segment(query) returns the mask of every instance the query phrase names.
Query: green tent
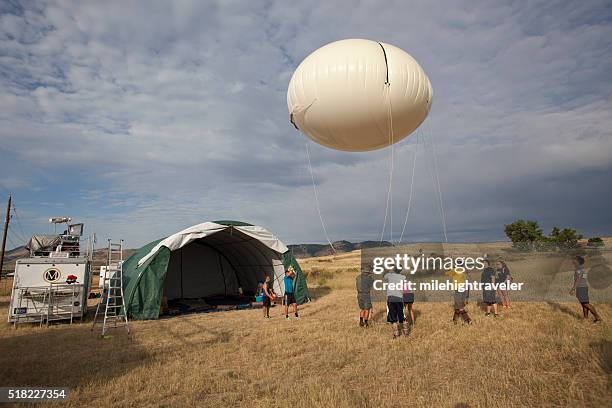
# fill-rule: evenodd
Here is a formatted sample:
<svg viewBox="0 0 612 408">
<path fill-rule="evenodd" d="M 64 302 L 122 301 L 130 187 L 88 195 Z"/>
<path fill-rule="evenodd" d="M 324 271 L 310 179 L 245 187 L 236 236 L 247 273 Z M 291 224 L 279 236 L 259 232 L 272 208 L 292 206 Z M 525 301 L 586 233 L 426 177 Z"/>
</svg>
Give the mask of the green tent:
<svg viewBox="0 0 612 408">
<path fill-rule="evenodd" d="M 297 302 L 301 304 L 309 300 L 308 288 L 300 266 L 286 246 L 274 235 L 262 227 L 235 221 L 216 221 L 199 224 L 162 239 L 154 241 L 142 247 L 124 262 L 122 270 L 125 302 L 129 317 L 136 320 L 158 319 L 162 297 L 166 296 L 169 300 L 178 299 L 203 298 L 211 296 L 233 296 L 254 293 L 267 276 L 273 278 L 275 293 L 284 294 L 284 271 L 291 267 L 295 270 L 295 294 Z"/>
</svg>

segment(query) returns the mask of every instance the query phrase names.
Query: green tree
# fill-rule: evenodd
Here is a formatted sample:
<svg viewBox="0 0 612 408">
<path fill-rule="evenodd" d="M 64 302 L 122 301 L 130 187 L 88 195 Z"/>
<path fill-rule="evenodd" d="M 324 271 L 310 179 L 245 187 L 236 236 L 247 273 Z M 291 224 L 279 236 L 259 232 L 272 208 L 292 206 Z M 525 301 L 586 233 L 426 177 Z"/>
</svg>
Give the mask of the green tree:
<svg viewBox="0 0 612 408">
<path fill-rule="evenodd" d="M 575 229 L 567 228 L 561 229 L 557 227 L 554 227 L 551 232 L 549 239 L 551 243 L 559 248 L 574 248 L 578 247 L 578 240 L 582 239 L 582 235 L 578 234 Z"/>
<path fill-rule="evenodd" d="M 546 241 L 546 238 L 538 224 L 537 221 L 524 220 L 520 219 L 510 224 L 505 224 L 505 232 L 507 236 L 512 242 L 515 247 L 522 249 L 534 249 L 537 243 Z"/>
</svg>

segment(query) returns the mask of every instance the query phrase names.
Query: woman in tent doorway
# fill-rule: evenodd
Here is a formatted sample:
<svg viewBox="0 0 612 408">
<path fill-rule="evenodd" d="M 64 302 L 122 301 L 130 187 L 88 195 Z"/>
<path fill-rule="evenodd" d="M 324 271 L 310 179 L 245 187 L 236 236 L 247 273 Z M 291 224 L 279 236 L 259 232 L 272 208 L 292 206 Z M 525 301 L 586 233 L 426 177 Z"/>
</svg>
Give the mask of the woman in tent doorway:
<svg viewBox="0 0 612 408">
<path fill-rule="evenodd" d="M 589 311 L 593 314 L 594 318 L 593 324 L 601 322 L 601 319 L 593 305 L 591 305 L 589 300 L 587 272 L 584 268 L 585 259 L 579 255 L 574 258 L 573 262 L 575 270 L 574 275 L 574 282 L 570 292 L 571 295 L 575 292 L 575 294 L 582 307 L 584 320 L 588 319 L 588 315 Z"/>
<path fill-rule="evenodd" d="M 289 316 L 288 312 L 289 308 L 289 305 L 293 305 L 293 309 L 296 319 L 299 319 L 298 310 L 298 306 L 296 300 L 294 291 L 295 287 L 294 282 L 295 277 L 295 273 L 294 268 L 290 266 L 285 272 L 284 283 L 284 291 L 285 289 L 284 298 L 284 305 L 285 319 L 289 321 Z"/>
<path fill-rule="evenodd" d="M 275 296 L 272 280 L 270 276 L 266 276 L 262 289 L 263 289 L 263 300 L 264 318 L 271 318 L 269 314 L 270 308 Z"/>
</svg>

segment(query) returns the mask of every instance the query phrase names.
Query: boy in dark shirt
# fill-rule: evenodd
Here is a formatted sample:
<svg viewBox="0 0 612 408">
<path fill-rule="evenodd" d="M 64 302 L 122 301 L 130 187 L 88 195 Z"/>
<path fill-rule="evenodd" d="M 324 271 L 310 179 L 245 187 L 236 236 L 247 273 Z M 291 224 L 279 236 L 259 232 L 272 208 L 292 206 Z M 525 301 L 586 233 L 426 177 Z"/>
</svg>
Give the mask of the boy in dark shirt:
<svg viewBox="0 0 612 408">
<path fill-rule="evenodd" d="M 491 309 L 493 309 L 495 317 L 499 317 L 497 304 L 496 297 L 496 291 L 491 288 L 487 288 L 483 287 L 483 301 L 486 305 L 486 316 L 490 316 L 491 312 Z M 486 284 L 488 283 L 493 284 L 495 283 L 495 270 L 490 266 L 490 262 L 488 260 L 484 260 L 485 267 L 482 272 L 481 277 L 481 283 Z"/>
<path fill-rule="evenodd" d="M 360 327 L 370 327 L 368 322 L 372 306 L 371 297 L 371 292 L 373 281 L 371 273 L 364 271 L 358 275 L 356 280 L 357 296 L 358 305 L 360 310 Z"/>
</svg>

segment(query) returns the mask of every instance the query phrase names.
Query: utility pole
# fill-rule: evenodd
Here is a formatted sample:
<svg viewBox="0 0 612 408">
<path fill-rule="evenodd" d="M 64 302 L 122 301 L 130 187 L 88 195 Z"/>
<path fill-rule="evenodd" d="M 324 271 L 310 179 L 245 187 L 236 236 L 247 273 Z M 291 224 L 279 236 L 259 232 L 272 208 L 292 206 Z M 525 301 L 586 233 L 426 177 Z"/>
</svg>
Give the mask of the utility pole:
<svg viewBox="0 0 612 408">
<path fill-rule="evenodd" d="M 8 229 L 9 225 L 10 217 L 10 210 L 12 202 L 12 197 L 13 196 L 9 195 L 7 206 L 5 222 L 3 233 L 3 238 L 0 256 L 0 279 L 1 281 L 2 272 L 4 261 L 5 249 Z"/>
</svg>

